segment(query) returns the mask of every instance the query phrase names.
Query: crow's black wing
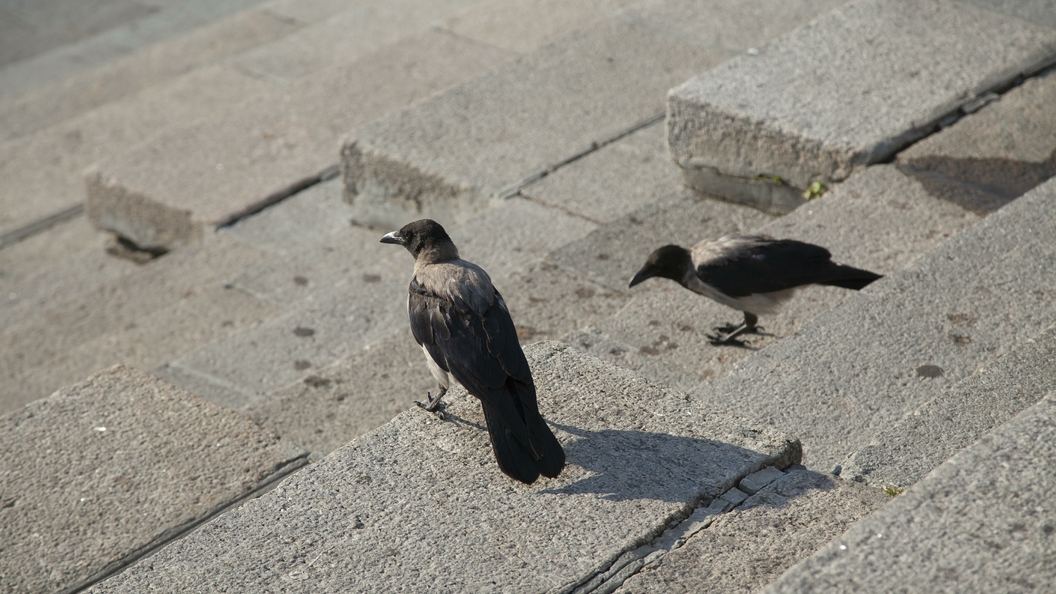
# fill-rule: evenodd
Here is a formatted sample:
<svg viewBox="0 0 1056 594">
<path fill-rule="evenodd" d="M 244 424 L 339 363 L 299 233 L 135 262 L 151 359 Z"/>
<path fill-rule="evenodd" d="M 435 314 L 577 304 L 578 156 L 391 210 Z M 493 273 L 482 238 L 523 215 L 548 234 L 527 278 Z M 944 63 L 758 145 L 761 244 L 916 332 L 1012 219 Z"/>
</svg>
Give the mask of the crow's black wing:
<svg viewBox="0 0 1056 594">
<path fill-rule="evenodd" d="M 753 294 L 775 292 L 817 282 L 823 282 L 831 278 L 833 265 L 829 251 L 823 247 L 793 240 L 771 240 L 745 249 L 735 257 L 716 264 L 703 263 L 697 267 L 697 275 L 705 283 L 732 297 L 741 297 Z"/>
</svg>

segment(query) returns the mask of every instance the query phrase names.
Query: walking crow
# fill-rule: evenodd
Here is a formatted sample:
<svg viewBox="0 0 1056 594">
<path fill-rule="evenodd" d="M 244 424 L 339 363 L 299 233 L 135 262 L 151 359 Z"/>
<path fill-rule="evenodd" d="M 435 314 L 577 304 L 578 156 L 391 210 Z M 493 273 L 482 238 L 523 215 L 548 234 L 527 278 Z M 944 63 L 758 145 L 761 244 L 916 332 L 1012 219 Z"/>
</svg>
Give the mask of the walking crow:
<svg viewBox="0 0 1056 594">
<path fill-rule="evenodd" d="M 424 219 L 407 224 L 399 230 L 386 234 L 380 242 L 403 245 L 416 258 L 408 295 L 408 311 L 413 336 L 424 352 L 430 369 L 440 386 L 435 398 L 427 393 L 427 403 L 416 403 L 428 411 L 436 411 L 452 381 L 457 381 L 481 402 L 494 454 L 501 470 L 514 479 L 531 484 L 541 475 L 557 477 L 566 462 L 563 449 L 539 413 L 535 388 L 529 366 L 519 344 L 515 328 L 505 303 L 486 272 L 478 266 L 459 258 L 458 250 L 441 225 L 432 220 Z"/>
<path fill-rule="evenodd" d="M 761 235 L 730 234 L 717 239 L 703 241 L 688 249 L 674 245 L 666 245 L 654 251 L 628 284 L 632 287 L 649 278 L 660 277 L 671 279 L 686 288 L 744 313 L 744 322 L 738 326 L 731 324 L 714 328 L 720 333 L 707 336 L 716 345 L 729 343 L 738 335 L 757 330 L 758 314 L 770 314 L 792 296 L 795 288 L 810 284 L 828 285 L 859 290 L 882 276 L 875 273 L 832 262 L 830 252 L 823 247 L 789 239 L 780 240 Z"/>
</svg>

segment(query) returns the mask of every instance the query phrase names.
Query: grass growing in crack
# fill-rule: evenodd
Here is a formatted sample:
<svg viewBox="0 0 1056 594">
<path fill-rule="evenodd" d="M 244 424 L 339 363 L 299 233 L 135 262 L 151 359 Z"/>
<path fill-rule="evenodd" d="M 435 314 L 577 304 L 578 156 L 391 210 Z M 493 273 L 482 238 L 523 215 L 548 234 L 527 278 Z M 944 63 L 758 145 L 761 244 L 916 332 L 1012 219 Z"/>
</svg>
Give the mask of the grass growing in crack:
<svg viewBox="0 0 1056 594">
<path fill-rule="evenodd" d="M 901 487 L 885 486 L 883 490 L 885 494 L 891 497 L 895 497 L 903 493 L 905 489 Z"/>
</svg>

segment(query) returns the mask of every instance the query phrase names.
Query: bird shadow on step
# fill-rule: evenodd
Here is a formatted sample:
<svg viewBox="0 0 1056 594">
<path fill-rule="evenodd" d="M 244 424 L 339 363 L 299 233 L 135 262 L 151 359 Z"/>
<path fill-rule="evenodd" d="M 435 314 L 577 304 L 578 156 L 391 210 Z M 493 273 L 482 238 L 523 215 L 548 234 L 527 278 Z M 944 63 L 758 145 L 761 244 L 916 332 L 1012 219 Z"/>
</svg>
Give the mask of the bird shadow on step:
<svg viewBox="0 0 1056 594">
<path fill-rule="evenodd" d="M 555 427 L 574 436 L 573 440 L 562 439 L 568 464 L 564 476 L 584 475 L 566 486 L 540 491 L 544 493 L 572 495 L 593 494 L 610 501 L 655 500 L 670 502 L 686 502 L 702 496 L 716 497 L 734 485 L 735 480 L 766 461 L 766 455 L 745 448 L 715 440 L 644 431 L 611 429 L 592 431 L 555 423 L 550 423 Z"/>
</svg>

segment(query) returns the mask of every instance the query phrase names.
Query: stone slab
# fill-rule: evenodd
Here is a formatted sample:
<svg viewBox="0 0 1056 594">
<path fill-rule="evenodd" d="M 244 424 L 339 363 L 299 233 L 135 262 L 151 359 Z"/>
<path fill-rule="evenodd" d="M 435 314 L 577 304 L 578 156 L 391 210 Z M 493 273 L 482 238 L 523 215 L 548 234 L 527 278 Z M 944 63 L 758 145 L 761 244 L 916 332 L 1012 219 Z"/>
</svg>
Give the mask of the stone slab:
<svg viewBox="0 0 1056 594">
<path fill-rule="evenodd" d="M 0 96 L 22 94 L 37 86 L 78 75 L 88 69 L 126 55 L 138 49 L 194 29 L 225 16 L 260 5 L 261 0 L 185 0 L 166 3 L 162 9 L 121 26 L 114 27 L 76 43 L 64 45 L 31 58 L 12 63 L 0 69 Z"/>
<path fill-rule="evenodd" d="M 53 214 L 84 203 L 85 193 L 83 169 L 98 160 L 131 148 L 170 126 L 181 125 L 266 89 L 270 84 L 228 67 L 219 65 L 204 67 L 147 89 L 137 95 L 113 101 L 37 133 L 0 143 L 0 174 L 5 182 L 0 187 L 0 226 L 3 233 L 23 228 Z"/>
<path fill-rule="evenodd" d="M 504 0 L 492 0 L 474 5 L 443 21 L 443 27 L 458 35 L 518 53 L 528 53 L 542 46 L 556 41 L 574 31 L 588 28 L 596 22 L 610 17 L 622 8 L 635 3 L 635 0 L 591 0 L 571 3 L 558 0 L 534 0 L 515 2 Z M 516 29 L 517 35 L 509 34 Z"/>
<path fill-rule="evenodd" d="M 106 255 L 107 238 L 100 236 L 82 215 L 46 231 L 0 249 L 0 331 L 25 318 L 34 310 L 43 309 L 57 301 L 88 290 L 95 285 L 138 270 L 138 266 L 129 260 Z"/>
<path fill-rule="evenodd" d="M 1025 341 L 1011 352 L 989 363 L 986 367 L 906 416 L 894 426 L 879 433 L 871 444 L 854 453 L 844 464 L 841 476 L 877 486 L 905 487 L 914 484 L 930 471 L 962 449 L 967 447 L 1056 388 L 1056 327 L 1051 327 L 1037 337 Z M 976 313 L 953 315 L 955 329 L 951 334 L 956 340 L 971 341 Z"/>
<path fill-rule="evenodd" d="M 1056 69 L 1051 69 L 1002 95 L 976 112 L 912 146 L 897 156 L 897 162 L 909 173 L 916 176 L 932 195 L 953 201 L 980 214 L 992 212 L 1056 174 L 1056 108 Z"/>
<path fill-rule="evenodd" d="M 754 592 L 768 585 L 787 569 L 841 535 L 857 521 L 890 502 L 891 498 L 872 488 L 798 468 L 772 483 L 727 514 L 720 515 L 706 528 L 690 538 L 682 545 L 647 565 L 614 592 L 621 594 L 656 592 L 684 593 Z"/>
<path fill-rule="evenodd" d="M 122 275 L 94 286 L 82 293 L 72 294 L 26 316 L 7 327 L 0 335 L 0 376 L 6 388 L 0 405 L 5 412 L 48 394 L 71 380 L 40 384 L 36 380 L 23 384 L 24 380 L 58 357 L 95 339 L 130 331 L 149 320 L 151 315 L 194 297 L 196 292 L 210 288 L 219 289 L 239 271 L 269 258 L 269 254 L 222 238 L 212 238 L 185 252 L 166 255 L 132 274 Z M 200 322 L 210 324 L 239 318 L 203 316 Z M 181 335 L 180 314 L 173 312 L 175 326 L 170 326 L 168 330 Z M 194 328 L 194 321 L 184 321 L 182 325 Z M 136 348 L 156 348 L 151 345 L 142 345 Z M 64 370 L 57 366 L 54 371 L 61 374 Z M 183 316 L 195 316 L 191 311 Z M 188 335 L 198 330 L 186 330 Z"/>
<path fill-rule="evenodd" d="M 285 36 L 298 29 L 301 25 L 260 10 L 246 10 L 204 25 L 186 34 L 164 40 L 83 72 L 35 87 L 20 95 L 0 98 L 0 141 L 30 134 L 113 101 L 134 95 L 149 87 L 261 44 L 265 44 Z"/>
<path fill-rule="evenodd" d="M 305 463 L 307 453 L 255 425 L 252 421 L 171 386 L 147 374 L 128 367 L 114 366 L 0 419 L 0 448 L 5 453 L 0 464 L 0 533 L 4 554 L 0 556 L 0 573 L 9 592 L 75 591 L 103 578 L 188 531 L 199 522 L 250 495 Z"/>
<path fill-rule="evenodd" d="M 1000 355 L 1056 323 L 1056 277 L 1051 273 L 1056 259 L 1056 212 L 1050 207 L 1056 195 L 1056 179 L 1042 185 L 942 244 L 900 271 L 877 281 L 848 301 L 799 328 L 797 334 L 767 348 L 765 355 L 745 359 L 723 382 L 695 387 L 690 394 L 704 406 L 760 419 L 802 437 L 806 467 L 827 473 L 916 408 L 948 390 Z M 972 328 L 970 343 L 954 338 L 961 330 L 960 315 L 980 313 Z"/>
<path fill-rule="evenodd" d="M 425 401 L 427 391 L 436 394 L 436 382 L 428 370 L 423 353 L 407 326 L 326 367 L 315 369 L 301 380 L 277 390 L 264 399 L 250 403 L 242 411 L 264 427 L 314 452 L 329 454 L 355 439 L 380 427 L 408 409 L 415 409 L 414 400 Z"/>
<path fill-rule="evenodd" d="M 194 240 L 206 228 L 222 225 L 256 210 L 312 181 L 338 161 L 334 149 L 342 133 L 432 93 L 492 68 L 504 60 L 507 54 L 434 32 L 427 33 L 401 41 L 343 66 L 335 66 L 300 80 L 296 86 L 250 99 L 227 111 L 203 119 L 187 127 L 163 133 L 142 146 L 100 163 L 87 174 L 87 212 L 94 225 L 117 233 L 140 246 L 174 247 Z"/>
<path fill-rule="evenodd" d="M 338 12 L 283 39 L 282 43 L 263 45 L 232 58 L 231 63 L 241 69 L 267 79 L 289 83 L 334 65 L 343 64 L 375 52 L 378 48 L 390 45 L 405 37 L 417 34 L 437 24 L 450 15 L 479 2 L 478 0 L 360 0 L 345 3 Z M 286 14 L 297 15 L 305 11 L 286 6 L 281 11 Z"/>
<path fill-rule="evenodd" d="M 94 592 L 136 592 L 153 587 L 196 587 L 206 580 L 217 590 L 336 592 L 393 589 L 449 591 L 503 590 L 568 591 L 608 568 L 622 553 L 652 539 L 671 522 L 688 516 L 701 500 L 718 496 L 745 475 L 770 463 L 784 467 L 795 461 L 796 444 L 781 436 L 755 432 L 735 420 L 688 409 L 683 395 L 664 390 L 627 371 L 607 365 L 558 344 L 546 343 L 527 348 L 540 397 L 540 407 L 566 449 L 569 463 L 560 478 L 528 486 L 513 483 L 494 465 L 478 403 L 459 389 L 450 392 L 447 423 L 419 410 L 409 411 L 285 481 L 273 491 L 218 518 L 139 565 L 95 587 Z"/>
<path fill-rule="evenodd" d="M 406 252 L 378 242 L 384 231 L 328 222 L 349 205 L 335 203 L 329 190 L 319 189 L 316 196 L 313 189 L 226 230 L 225 236 L 265 250 L 284 242 L 296 247 L 285 255 L 248 268 L 232 282 L 237 287 L 284 308 L 284 312 L 259 325 L 231 335 L 178 358 L 157 373 L 177 385 L 236 409 L 269 398 L 269 394 L 299 381 L 389 335 L 406 330 L 406 290 L 414 263 Z M 464 224 L 448 227 L 463 256 L 489 270 L 501 292 L 511 295 L 511 307 L 521 307 L 524 273 L 518 272 L 553 248 L 594 227 L 590 223 L 516 197 Z M 584 307 L 558 316 L 540 314 L 529 297 L 552 298 L 554 277 L 539 278 L 551 293 L 530 293 L 526 307 L 535 317 L 516 315 L 523 332 L 533 334 L 544 318 L 552 323 L 601 308 L 601 295 Z M 557 293 L 591 289 L 585 283 L 569 288 L 556 288 Z M 300 234 L 300 242 L 283 240 Z"/>
<path fill-rule="evenodd" d="M 1019 76 L 1034 73 L 1056 59 L 1056 30 L 950 0 L 937 0 L 921 4 L 904 0 L 857 0 L 833 10 L 752 54 L 738 57 L 671 90 L 668 99 L 668 133 L 672 156 L 688 172 L 686 179 L 700 189 L 754 205 L 756 188 L 745 184 L 741 195 L 713 185 L 701 185 L 695 176 L 776 180 L 769 188 L 793 196 L 816 181 L 830 186 L 864 167 L 887 158 L 906 145 L 930 133 L 939 122 L 982 95 L 1008 85 Z M 785 210 L 797 204 L 772 204 Z"/>
<path fill-rule="evenodd" d="M 638 216 L 654 225 L 683 226 L 681 234 L 658 234 L 633 243 L 622 239 L 630 233 L 627 223 L 613 224 L 606 232 L 615 246 L 624 241 L 627 263 L 620 267 L 628 279 L 644 262 L 650 251 L 671 241 L 667 237 L 678 237 L 675 243 L 687 245 L 735 231 L 748 231 L 811 242 L 828 248 L 836 261 L 886 274 L 893 274 L 979 220 L 978 216 L 944 200 L 930 196 L 919 182 L 888 165 L 870 167 L 828 194 L 781 218 L 760 217 L 759 225 L 724 226 L 724 218 L 715 215 L 707 223 L 685 228 L 692 220 L 675 208 Z M 591 343 L 589 351 L 601 358 L 668 381 L 673 386 L 688 390 L 703 380 L 714 381 L 726 376 L 737 364 L 795 334 L 816 317 L 855 296 L 855 292 L 833 287 L 812 286 L 801 289 L 777 314 L 760 317 L 764 332 L 744 339 L 747 348 L 715 347 L 703 336 L 724 323 L 739 323 L 742 317 L 737 311 L 695 294 L 665 280 L 653 280 L 630 290 L 631 300 L 615 317 L 596 324 L 596 330 L 610 340 Z M 755 209 L 728 204 L 727 208 Z"/>
<path fill-rule="evenodd" d="M 753 48 L 757 49 L 768 42 L 788 33 L 802 24 L 843 4 L 846 0 L 750 0 L 734 3 L 717 0 L 647 0 L 630 5 L 621 15 L 625 18 L 643 22 L 650 26 L 663 29 L 689 42 L 721 51 L 732 57 Z"/>
<path fill-rule="evenodd" d="M 680 193 L 683 184 L 677 166 L 671 162 L 666 145 L 666 129 L 661 122 L 657 122 L 603 147 L 523 188 L 520 194 L 534 201 L 565 210 L 598 224 L 609 223 L 670 195 Z"/>
<path fill-rule="evenodd" d="M 353 204 L 359 223 L 390 227 L 403 220 L 423 217 L 462 220 L 483 209 L 503 191 L 512 192 L 527 178 L 629 130 L 662 112 L 662 91 L 687 74 L 719 63 L 725 57 L 645 26 L 612 17 L 524 57 L 491 74 L 469 81 L 429 100 L 360 128 L 344 144 L 341 161 L 347 199 Z M 601 101 L 606 109 L 596 109 Z"/>
<path fill-rule="evenodd" d="M 1052 496 L 1056 482 L 1056 403 L 1051 395 L 1010 420 L 989 435 L 944 463 L 885 507 L 862 520 L 815 555 L 793 567 L 764 591 L 770 594 L 789 592 L 889 592 L 895 585 L 907 591 L 934 592 L 1021 592 L 1045 590 L 1056 581 L 1056 566 L 1051 562 L 1056 550 L 1056 516 Z"/>
</svg>

